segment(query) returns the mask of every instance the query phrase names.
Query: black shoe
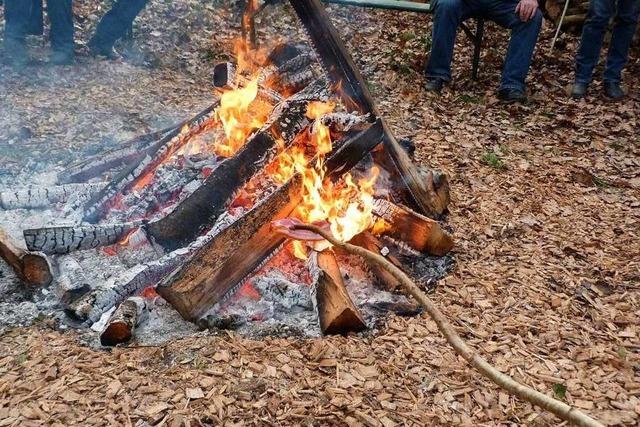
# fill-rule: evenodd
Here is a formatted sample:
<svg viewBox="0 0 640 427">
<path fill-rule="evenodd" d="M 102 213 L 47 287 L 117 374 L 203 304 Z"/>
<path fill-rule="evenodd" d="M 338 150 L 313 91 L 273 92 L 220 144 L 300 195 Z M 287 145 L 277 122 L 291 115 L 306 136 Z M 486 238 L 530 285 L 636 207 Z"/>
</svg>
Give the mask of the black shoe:
<svg viewBox="0 0 640 427">
<path fill-rule="evenodd" d="M 625 94 L 621 87 L 619 83 L 611 82 L 604 82 L 604 92 L 607 97 L 613 100 L 619 100 L 625 97 Z"/>
<path fill-rule="evenodd" d="M 572 88 L 571 95 L 572 99 L 581 99 L 585 97 L 588 87 L 587 83 L 583 83 L 575 82 Z"/>
<path fill-rule="evenodd" d="M 497 95 L 499 100 L 506 103 L 521 103 L 523 104 L 527 102 L 527 97 L 523 91 L 518 89 L 510 88 L 504 88 L 499 90 Z"/>
<path fill-rule="evenodd" d="M 95 41 L 95 39 L 91 39 L 87 45 L 89 47 L 91 56 L 96 57 L 103 57 L 110 60 L 115 60 L 119 59 L 119 55 L 115 51 L 112 46 L 105 46 L 100 44 Z"/>
<path fill-rule="evenodd" d="M 437 78 L 427 78 L 427 82 L 425 86 L 426 90 L 430 92 L 434 92 L 438 94 L 440 94 L 445 83 L 445 81 L 441 79 Z"/>
<path fill-rule="evenodd" d="M 51 53 L 49 63 L 53 65 L 69 65 L 73 64 L 74 60 L 74 53 L 69 51 L 55 51 L 55 50 Z"/>
</svg>

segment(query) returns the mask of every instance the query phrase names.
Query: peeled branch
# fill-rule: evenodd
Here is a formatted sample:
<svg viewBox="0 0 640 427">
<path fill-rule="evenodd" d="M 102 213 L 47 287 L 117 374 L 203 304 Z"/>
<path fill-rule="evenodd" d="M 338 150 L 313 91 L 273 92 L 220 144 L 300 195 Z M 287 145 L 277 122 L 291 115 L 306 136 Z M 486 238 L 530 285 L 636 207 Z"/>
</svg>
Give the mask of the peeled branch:
<svg viewBox="0 0 640 427">
<path fill-rule="evenodd" d="M 457 354 L 461 356 L 484 376 L 510 393 L 532 404 L 542 407 L 562 419 L 579 426 L 592 427 L 604 427 L 602 424 L 578 409 L 558 400 L 554 399 L 527 386 L 519 383 L 509 376 L 499 371 L 471 348 L 466 343 L 455 330 L 451 324 L 428 296 L 402 271 L 383 257 L 360 247 L 339 241 L 328 232 L 316 226 L 304 224 L 294 224 L 289 232 L 294 233 L 304 230 L 321 236 L 333 245 L 353 255 L 357 255 L 372 263 L 378 264 L 394 276 L 400 283 L 426 310 L 448 342 L 454 349 Z"/>
</svg>

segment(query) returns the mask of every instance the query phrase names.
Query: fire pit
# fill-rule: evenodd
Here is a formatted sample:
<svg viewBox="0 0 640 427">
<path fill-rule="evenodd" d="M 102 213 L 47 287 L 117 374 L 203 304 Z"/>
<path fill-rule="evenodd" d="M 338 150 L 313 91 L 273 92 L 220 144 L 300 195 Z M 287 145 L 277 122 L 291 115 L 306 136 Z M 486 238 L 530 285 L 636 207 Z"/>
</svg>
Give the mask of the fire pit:
<svg viewBox="0 0 640 427">
<path fill-rule="evenodd" d="M 308 29 L 315 50 L 302 43 L 282 43 L 270 48 L 238 43 L 236 62 L 217 65 L 212 78 L 219 99 L 196 116 L 163 130 L 130 140 L 118 149 L 71 166 L 58 174 L 58 186 L 5 191 L 0 194 L 3 220 L 19 218 L 20 212 L 44 209 L 43 226 L 26 229 L 23 233 L 26 250 L 6 233 L 0 233 L 0 252 L 34 294 L 33 302 L 71 325 L 99 331 L 102 345 L 115 345 L 131 340 L 193 332 L 196 328 L 232 329 L 251 334 L 343 334 L 373 329 L 381 316 L 390 311 L 405 315 L 419 314 L 418 308 L 397 291 L 398 283 L 387 271 L 335 250 L 323 241 L 308 242 L 292 241 L 276 231 L 278 222 L 295 218 L 303 222 L 324 224 L 337 238 L 379 253 L 426 285 L 440 279 L 452 265 L 453 239 L 436 221 L 448 204 L 448 187 L 445 176 L 415 165 L 380 117 L 361 78 L 317 2 L 291 2 Z M 329 81 L 321 77 L 319 63 L 328 71 Z"/>
</svg>

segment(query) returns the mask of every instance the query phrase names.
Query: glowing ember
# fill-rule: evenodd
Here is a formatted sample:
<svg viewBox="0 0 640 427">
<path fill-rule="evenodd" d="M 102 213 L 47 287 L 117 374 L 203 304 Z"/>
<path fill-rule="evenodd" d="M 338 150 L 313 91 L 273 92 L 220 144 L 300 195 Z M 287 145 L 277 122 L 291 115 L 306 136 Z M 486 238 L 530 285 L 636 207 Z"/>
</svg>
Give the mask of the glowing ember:
<svg viewBox="0 0 640 427">
<path fill-rule="evenodd" d="M 243 285 L 242 285 L 237 294 L 240 298 L 244 297 L 255 300 L 260 300 L 261 296 L 257 289 L 255 288 L 251 282 L 247 282 Z"/>
</svg>

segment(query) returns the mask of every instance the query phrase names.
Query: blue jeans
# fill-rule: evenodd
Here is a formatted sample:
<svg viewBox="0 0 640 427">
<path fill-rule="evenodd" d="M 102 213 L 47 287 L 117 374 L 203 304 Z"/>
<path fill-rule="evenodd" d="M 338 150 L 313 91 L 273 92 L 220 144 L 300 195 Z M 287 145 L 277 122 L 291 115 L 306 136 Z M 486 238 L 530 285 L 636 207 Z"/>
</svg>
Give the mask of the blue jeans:
<svg viewBox="0 0 640 427">
<path fill-rule="evenodd" d="M 604 82 L 620 83 L 622 71 L 628 59 L 629 48 L 637 25 L 640 12 L 640 0 L 591 0 L 587 19 L 584 26 L 580 45 L 576 59 L 576 82 L 580 83 L 589 84 L 592 78 L 593 71 L 598 61 L 603 41 L 610 19 L 615 16 L 614 25 L 604 75 Z"/>
<path fill-rule="evenodd" d="M 24 44 L 24 40 L 26 35 L 37 31 L 35 20 L 42 14 L 41 10 L 42 4 L 41 0 L 5 0 L 5 44 L 8 46 L 19 46 Z M 51 25 L 50 39 L 53 50 L 69 53 L 73 53 L 74 46 L 73 41 L 74 31 L 72 9 L 72 0 L 47 0 L 47 10 Z"/>
<path fill-rule="evenodd" d="M 458 26 L 465 20 L 472 17 L 481 17 L 495 22 L 500 26 L 511 29 L 511 37 L 504 65 L 500 87 L 502 89 L 516 89 L 524 91 L 525 87 L 525 80 L 528 73 L 542 21 L 542 14 L 539 9 L 533 18 L 526 22 L 521 21 L 515 10 L 518 0 L 436 0 L 433 22 L 432 48 L 429 61 L 426 67 L 426 74 L 428 78 L 438 78 L 447 82 L 451 80 L 451 65 Z"/>
<path fill-rule="evenodd" d="M 116 41 L 125 35 L 127 31 L 131 26 L 136 17 L 145 6 L 148 0 L 117 0 L 110 10 L 103 17 L 98 25 L 96 32 L 88 44 L 104 49 L 108 49 L 112 48 Z"/>
</svg>

